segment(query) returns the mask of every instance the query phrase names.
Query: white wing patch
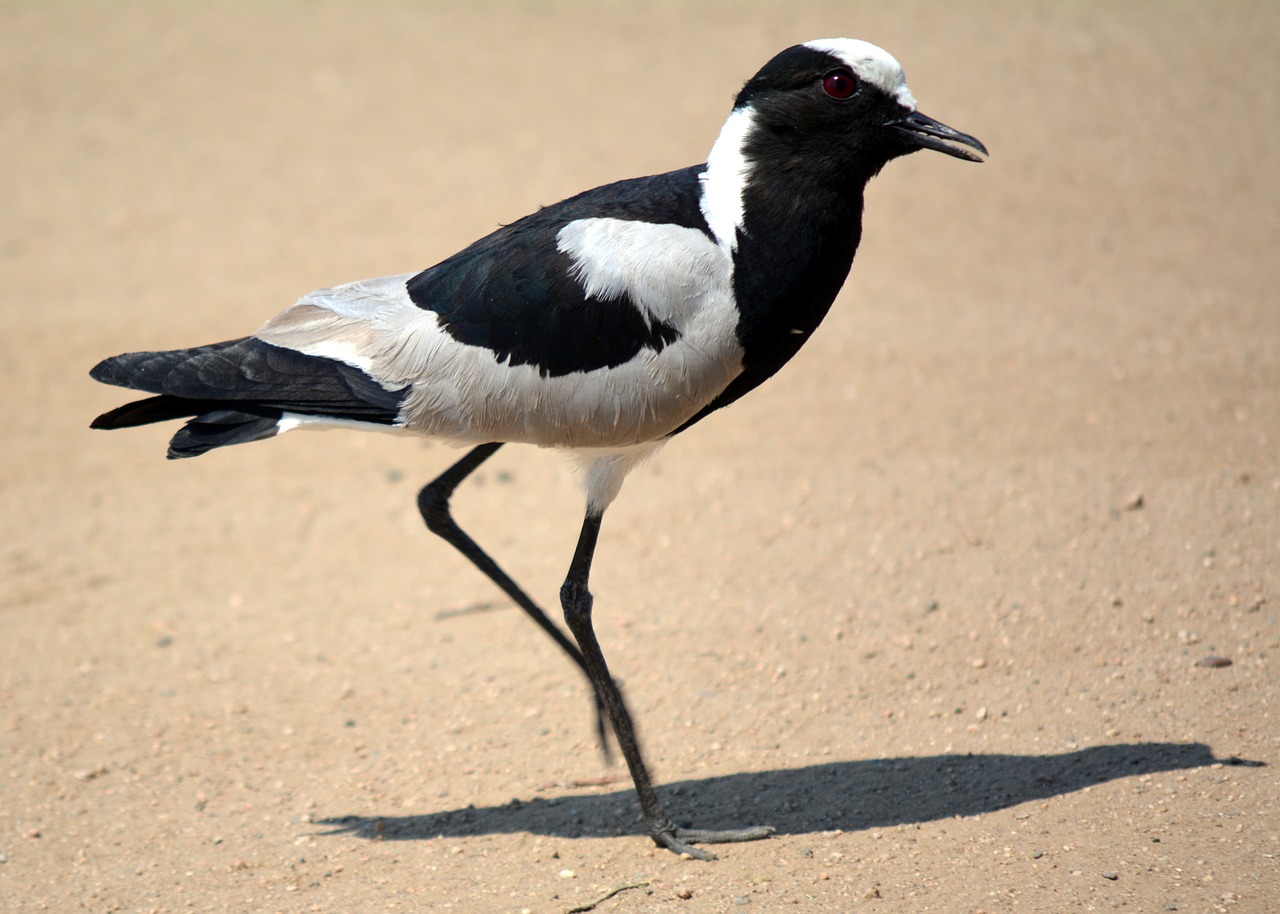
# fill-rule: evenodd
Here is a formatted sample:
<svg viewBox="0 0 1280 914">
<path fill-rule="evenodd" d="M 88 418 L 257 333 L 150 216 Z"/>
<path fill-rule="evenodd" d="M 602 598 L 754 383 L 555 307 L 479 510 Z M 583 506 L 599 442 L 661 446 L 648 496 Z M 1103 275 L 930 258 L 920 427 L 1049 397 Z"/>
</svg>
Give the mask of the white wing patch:
<svg viewBox="0 0 1280 914">
<path fill-rule="evenodd" d="M 840 59 L 863 80 L 876 86 L 911 111 L 916 110 L 916 102 L 907 86 L 902 66 L 891 54 L 874 44 L 856 39 L 839 38 L 817 40 L 805 43 L 805 47 L 835 56 Z"/>
<path fill-rule="evenodd" d="M 625 295 L 651 319 L 665 322 L 679 329 L 693 316 L 732 287 L 732 260 L 700 230 L 676 225 L 610 218 L 587 218 L 568 223 L 557 235 L 557 248 L 573 260 L 573 276 L 581 283 L 587 296 L 610 302 Z"/>
</svg>

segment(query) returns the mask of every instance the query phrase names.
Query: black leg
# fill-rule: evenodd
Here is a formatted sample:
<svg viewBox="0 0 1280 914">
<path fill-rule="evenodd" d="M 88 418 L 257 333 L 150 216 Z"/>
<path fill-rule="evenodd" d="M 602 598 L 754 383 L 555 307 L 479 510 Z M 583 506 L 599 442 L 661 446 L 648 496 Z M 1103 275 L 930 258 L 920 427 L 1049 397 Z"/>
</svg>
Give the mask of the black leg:
<svg viewBox="0 0 1280 914">
<path fill-rule="evenodd" d="M 586 670 L 606 710 L 638 795 L 645 829 L 659 846 L 703 860 L 714 860 L 716 855 L 692 845 L 696 843 L 720 843 L 758 840 L 773 833 L 771 826 L 721 831 L 677 829 L 665 813 L 657 798 L 637 741 L 632 720 L 622 695 L 609 672 L 593 628 L 592 619 L 593 600 L 588 588 L 588 579 L 603 515 L 588 511 L 568 574 L 561 590 L 561 600 L 566 621 L 580 647 Z"/>
<path fill-rule="evenodd" d="M 450 543 L 488 577 L 538 624 L 566 652 L 588 677 L 595 693 L 597 737 L 606 759 L 610 755 L 605 722 L 603 699 L 580 651 L 549 618 L 499 566 L 456 523 L 450 514 L 449 501 L 458 485 L 501 447 L 501 443 L 490 443 L 476 447 L 434 480 L 421 489 L 418 496 L 418 508 L 429 530 Z"/>
</svg>

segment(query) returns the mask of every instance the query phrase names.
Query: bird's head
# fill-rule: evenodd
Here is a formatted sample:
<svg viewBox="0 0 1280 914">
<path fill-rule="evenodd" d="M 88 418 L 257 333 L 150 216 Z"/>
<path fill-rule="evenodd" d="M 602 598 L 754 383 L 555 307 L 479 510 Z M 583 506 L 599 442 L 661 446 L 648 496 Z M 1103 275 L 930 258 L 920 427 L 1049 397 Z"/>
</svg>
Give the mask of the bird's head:
<svg viewBox="0 0 1280 914">
<path fill-rule="evenodd" d="M 741 155 L 752 165 L 814 171 L 815 177 L 864 183 L 891 159 L 922 149 L 930 149 L 969 161 L 981 162 L 988 151 L 978 139 L 951 128 L 919 112 L 897 60 L 877 46 L 856 39 L 825 39 L 797 45 L 778 54 L 747 82 L 735 100 L 734 117 L 749 122 L 738 125 Z"/>
</svg>

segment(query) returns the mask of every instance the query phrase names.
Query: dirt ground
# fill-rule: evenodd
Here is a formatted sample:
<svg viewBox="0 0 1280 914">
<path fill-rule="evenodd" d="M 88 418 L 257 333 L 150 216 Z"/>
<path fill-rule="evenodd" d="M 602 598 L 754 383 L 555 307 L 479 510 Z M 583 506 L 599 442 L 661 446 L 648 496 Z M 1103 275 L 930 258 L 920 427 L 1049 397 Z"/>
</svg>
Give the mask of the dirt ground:
<svg viewBox="0 0 1280 914">
<path fill-rule="evenodd" d="M 421 3 L 131 3 L 4 3 L 0 8 L 0 276 L 3 292 L 0 438 L 0 910 L 23 911 L 566 912 L 620 888 L 597 912 L 787 910 L 854 912 L 1276 911 L 1280 892 L 1280 5 L 1273 3 Z M 778 835 L 700 864 L 656 849 L 640 835 L 625 769 L 596 750 L 584 681 L 551 644 L 462 559 L 422 529 L 413 494 L 458 454 L 432 442 L 341 432 L 301 433 L 187 462 L 162 459 L 169 429 L 92 433 L 87 423 L 124 396 L 86 377 L 98 358 L 125 350 L 193 345 L 243 335 L 308 290 L 428 266 L 501 223 L 599 182 L 702 162 L 738 86 L 778 49 L 835 34 L 872 39 L 902 59 L 922 110 L 987 142 L 992 159 L 979 167 L 925 152 L 889 166 L 869 189 L 863 246 L 843 295 L 814 341 L 770 384 L 681 437 L 631 480 L 607 519 L 593 579 L 599 635 L 639 718 L 642 740 L 673 815 L 705 825 L 774 824 Z M 457 496 L 458 517 L 536 596 L 554 605 L 582 510 L 571 468 L 557 454 L 509 447 Z"/>
</svg>

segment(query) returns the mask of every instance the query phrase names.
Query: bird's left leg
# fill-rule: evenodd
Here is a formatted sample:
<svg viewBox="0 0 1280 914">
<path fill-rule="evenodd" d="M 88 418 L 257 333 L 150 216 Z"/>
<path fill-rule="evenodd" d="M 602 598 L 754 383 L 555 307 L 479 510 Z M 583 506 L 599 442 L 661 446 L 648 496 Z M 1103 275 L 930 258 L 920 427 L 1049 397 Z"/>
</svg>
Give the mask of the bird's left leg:
<svg viewBox="0 0 1280 914">
<path fill-rule="evenodd" d="M 588 579 L 602 519 L 602 511 L 588 509 L 570 568 L 561 590 L 561 602 L 567 624 L 578 643 L 589 676 L 603 703 L 637 791 L 646 830 L 659 846 L 703 860 L 714 860 L 716 855 L 692 845 L 696 843 L 721 843 L 750 841 L 768 837 L 775 830 L 769 826 L 732 830 L 697 830 L 676 828 L 664 812 L 655 792 L 636 737 L 633 722 L 624 700 L 607 667 L 592 625 L 593 599 L 588 588 Z"/>
<path fill-rule="evenodd" d="M 596 729 L 601 750 L 607 759 L 611 758 L 605 729 L 603 700 L 577 647 L 546 615 L 542 610 L 453 519 L 450 509 L 450 500 L 457 486 L 503 445 L 498 441 L 476 447 L 421 490 L 418 497 L 419 510 L 429 530 L 451 544 L 504 592 L 569 655 L 587 676 L 595 691 L 596 707 Z"/>
</svg>

